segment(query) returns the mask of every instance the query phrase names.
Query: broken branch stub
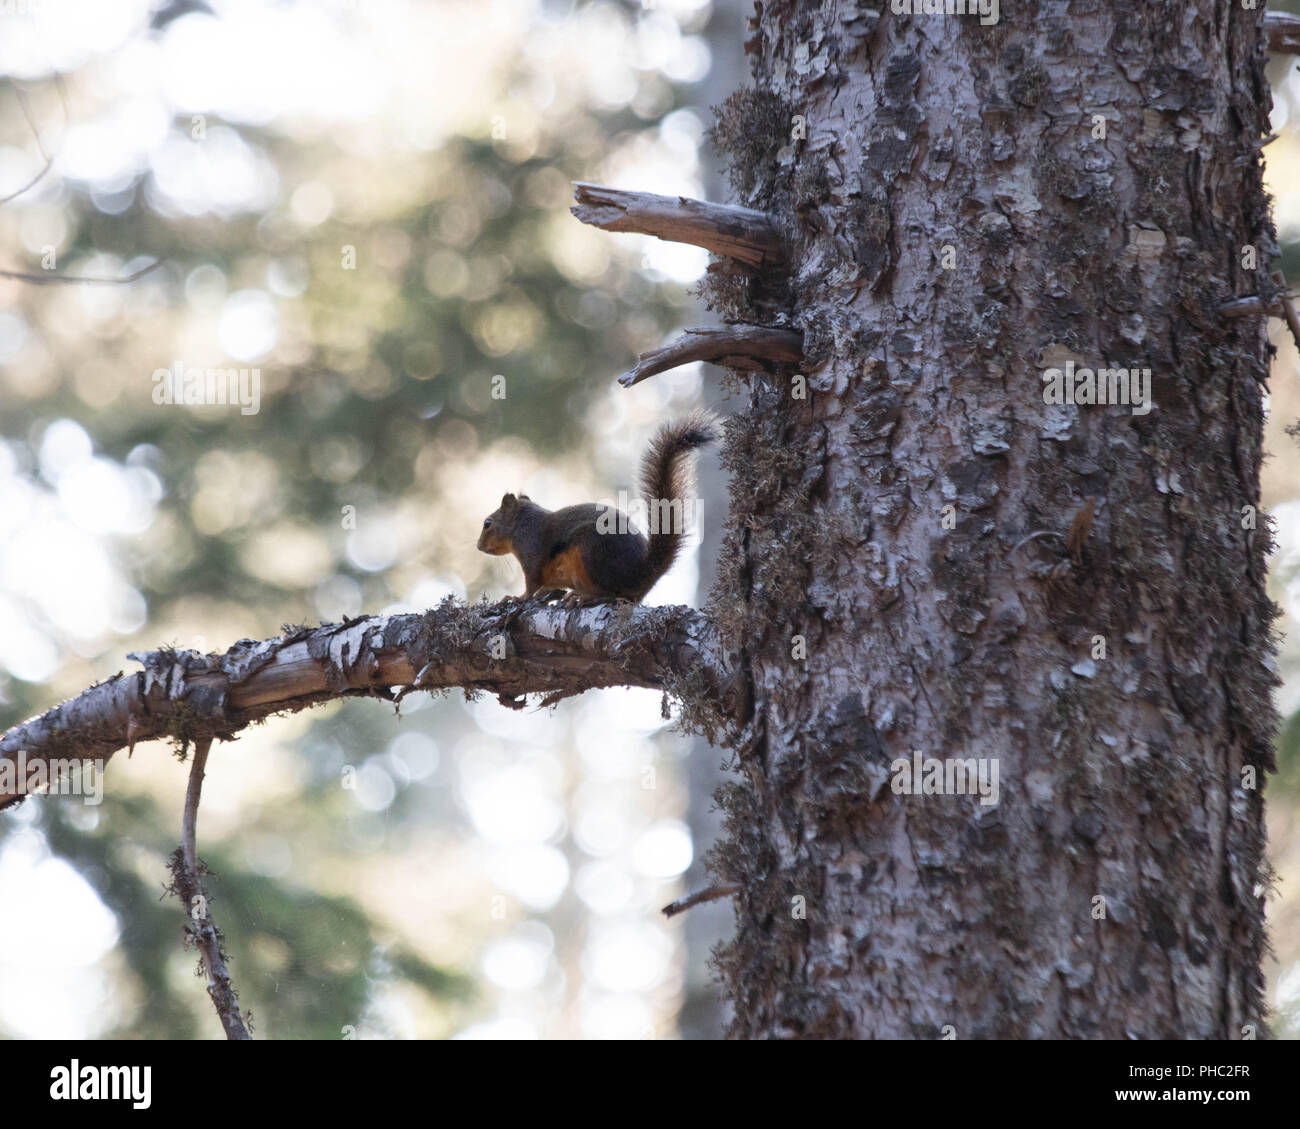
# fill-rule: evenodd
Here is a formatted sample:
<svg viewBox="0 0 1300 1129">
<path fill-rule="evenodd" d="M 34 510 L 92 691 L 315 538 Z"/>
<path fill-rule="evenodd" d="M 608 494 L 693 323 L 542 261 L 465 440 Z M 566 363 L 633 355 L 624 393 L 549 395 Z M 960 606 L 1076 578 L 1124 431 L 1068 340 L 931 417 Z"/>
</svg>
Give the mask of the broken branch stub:
<svg viewBox="0 0 1300 1129">
<path fill-rule="evenodd" d="M 774 372 L 781 365 L 799 365 L 803 361 L 802 334 L 795 330 L 747 325 L 687 328 L 681 337 L 660 348 L 640 354 L 636 365 L 617 379 L 622 386 L 630 387 L 652 376 L 694 361 L 705 361 L 726 367 L 759 372 Z"/>
<path fill-rule="evenodd" d="M 1300 54 L 1300 16 L 1276 12 L 1265 12 L 1263 26 L 1267 47 L 1270 52 L 1276 54 Z"/>
<path fill-rule="evenodd" d="M 683 197 L 671 197 L 609 188 L 582 182 L 574 182 L 576 203 L 569 209 L 579 220 L 607 231 L 646 234 L 663 240 L 695 245 L 755 268 L 785 261 L 785 251 L 775 224 L 767 213 L 744 207 L 716 204 Z"/>
</svg>

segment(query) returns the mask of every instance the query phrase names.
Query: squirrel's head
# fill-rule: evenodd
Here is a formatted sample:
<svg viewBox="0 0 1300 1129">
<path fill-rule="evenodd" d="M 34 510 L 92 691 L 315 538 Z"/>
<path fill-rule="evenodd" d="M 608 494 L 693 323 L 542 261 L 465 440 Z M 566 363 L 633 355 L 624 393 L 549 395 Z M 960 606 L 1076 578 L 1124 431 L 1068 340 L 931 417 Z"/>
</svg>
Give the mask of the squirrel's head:
<svg viewBox="0 0 1300 1129">
<path fill-rule="evenodd" d="M 502 555 L 511 553 L 515 523 L 523 504 L 531 500 L 525 494 L 517 497 L 513 494 L 508 493 L 503 495 L 500 507 L 485 519 L 477 544 L 478 550 L 493 555 Z"/>
</svg>

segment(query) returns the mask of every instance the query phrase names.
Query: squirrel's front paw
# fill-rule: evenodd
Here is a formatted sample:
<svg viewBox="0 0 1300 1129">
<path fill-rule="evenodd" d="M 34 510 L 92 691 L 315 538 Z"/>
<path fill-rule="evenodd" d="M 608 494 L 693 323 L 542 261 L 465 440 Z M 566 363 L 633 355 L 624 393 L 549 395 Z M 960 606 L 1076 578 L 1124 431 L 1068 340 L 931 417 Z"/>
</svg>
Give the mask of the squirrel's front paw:
<svg viewBox="0 0 1300 1129">
<path fill-rule="evenodd" d="M 584 595 L 571 591 L 562 602 L 564 607 L 571 609 L 591 607 L 609 604 L 626 602 L 617 597 L 606 595 Z"/>
</svg>

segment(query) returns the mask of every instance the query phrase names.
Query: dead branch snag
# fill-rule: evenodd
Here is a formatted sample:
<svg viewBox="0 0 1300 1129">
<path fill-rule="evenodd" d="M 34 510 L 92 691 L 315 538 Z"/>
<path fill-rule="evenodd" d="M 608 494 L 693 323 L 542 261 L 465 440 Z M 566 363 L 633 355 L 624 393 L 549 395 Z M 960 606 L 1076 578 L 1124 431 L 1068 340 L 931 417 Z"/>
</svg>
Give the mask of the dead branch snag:
<svg viewBox="0 0 1300 1129">
<path fill-rule="evenodd" d="M 603 605 L 572 610 L 533 601 L 521 608 L 516 600 L 468 606 L 449 600 L 425 613 L 361 618 L 344 623 L 289 629 L 285 635 L 263 641 L 241 640 L 224 653 L 201 654 L 166 649 L 129 655 L 145 669 L 111 678 L 0 735 L 0 808 L 22 800 L 27 790 L 19 765 L 57 767 L 69 761 L 107 761 L 118 749 L 165 736 L 183 744 L 213 737 L 225 739 L 259 719 L 345 697 L 377 697 L 395 704 L 414 689 L 483 691 L 513 700 L 533 693 L 556 697 L 615 685 L 670 689 L 686 685 L 728 717 L 744 709 L 708 619 L 690 608 Z"/>
<path fill-rule="evenodd" d="M 663 347 L 640 354 L 636 366 L 617 379 L 622 386 L 630 387 L 652 376 L 694 361 L 707 361 L 723 367 L 770 373 L 782 365 L 797 365 L 803 361 L 802 334 L 794 330 L 746 325 L 687 328 L 681 337 Z"/>
<path fill-rule="evenodd" d="M 721 898 L 733 896 L 740 892 L 740 884 L 726 884 L 705 889 L 677 900 L 663 907 L 661 911 L 665 916 L 670 918 L 701 904 L 707 903 Z"/>
<path fill-rule="evenodd" d="M 704 202 L 685 197 L 673 197 L 614 189 L 582 182 L 574 182 L 576 204 L 569 209 L 580 221 L 608 231 L 647 234 L 662 240 L 697 245 L 755 268 L 785 261 L 785 253 L 775 224 L 767 213 L 748 208 Z"/>
<path fill-rule="evenodd" d="M 1245 296 L 1225 303 L 1219 307 L 1219 312 L 1222 317 L 1229 318 L 1256 316 L 1279 316 L 1280 308 L 1276 302 L 1270 303 L 1257 296 Z"/>
<path fill-rule="evenodd" d="M 1278 297 L 1273 302 L 1269 302 L 1258 296 L 1245 296 L 1228 302 L 1219 307 L 1220 316 L 1227 318 L 1258 316 L 1278 317 L 1285 321 L 1296 345 L 1300 349 L 1300 317 L 1290 296 L 1286 291 L 1285 277 L 1278 270 L 1272 276 L 1281 288 Z"/>
<path fill-rule="evenodd" d="M 1300 54 L 1300 16 L 1276 12 L 1265 12 L 1263 26 L 1268 50 L 1274 54 Z"/>
</svg>

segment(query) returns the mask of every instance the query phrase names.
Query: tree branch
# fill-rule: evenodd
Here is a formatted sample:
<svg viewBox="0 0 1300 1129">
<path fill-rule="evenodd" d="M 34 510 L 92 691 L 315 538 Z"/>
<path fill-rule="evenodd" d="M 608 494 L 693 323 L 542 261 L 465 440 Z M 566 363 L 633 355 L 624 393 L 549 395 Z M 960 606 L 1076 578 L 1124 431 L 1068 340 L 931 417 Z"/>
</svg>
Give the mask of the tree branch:
<svg viewBox="0 0 1300 1129">
<path fill-rule="evenodd" d="M 630 387 L 652 376 L 693 361 L 706 361 L 722 366 L 754 371 L 773 372 L 778 365 L 799 364 L 802 360 L 802 334 L 794 330 L 745 325 L 687 328 L 681 337 L 663 347 L 640 354 L 636 366 L 618 378 L 620 385 Z"/>
<path fill-rule="evenodd" d="M 202 784 L 211 738 L 197 740 L 191 767 L 182 822 L 182 845 L 172 858 L 173 887 L 193 921 L 186 934 L 200 950 L 208 977 L 208 992 L 229 1040 L 251 1040 L 251 1035 L 238 1008 L 237 997 L 222 948 L 222 935 L 211 915 L 208 896 L 200 876 L 207 871 L 198 858 L 196 846 L 196 827 Z"/>
<path fill-rule="evenodd" d="M 740 884 L 727 884 L 705 889 L 677 900 L 663 907 L 661 911 L 666 917 L 672 917 L 688 910 L 698 905 L 734 895 L 740 892 Z"/>
<path fill-rule="evenodd" d="M 682 197 L 671 197 L 609 188 L 582 182 L 574 182 L 576 204 L 570 210 L 581 221 L 609 231 L 648 234 L 663 240 L 697 245 L 755 268 L 783 261 L 785 254 L 776 226 L 767 213 L 743 207 L 715 204 Z"/>
<path fill-rule="evenodd" d="M 1300 54 L 1300 17 L 1284 13 L 1274 12 L 1265 12 L 1263 24 L 1268 50 L 1274 54 Z"/>
<path fill-rule="evenodd" d="M 1219 307 L 1220 316 L 1231 318 L 1255 316 L 1265 316 L 1278 317 L 1285 321 L 1296 345 L 1300 350 L 1300 317 L 1297 313 L 1294 302 L 1286 290 L 1286 280 L 1279 270 L 1272 275 L 1281 288 L 1275 301 L 1270 303 L 1257 296 L 1247 296 L 1233 300 Z"/>
<path fill-rule="evenodd" d="M 0 277 L 41 285 L 58 284 L 124 285 L 135 281 L 161 266 L 165 260 L 158 259 L 127 276 L 112 278 L 87 276 L 27 273 L 0 269 Z"/>
<path fill-rule="evenodd" d="M 1286 280 L 1281 270 L 1273 272 L 1273 278 L 1281 288 L 1278 299 L 1282 316 L 1290 331 L 1297 349 L 1300 349 L 1300 315 L 1298 315 L 1294 304 L 1286 289 Z"/>
<path fill-rule="evenodd" d="M 44 165 L 30 180 L 15 191 L 0 198 L 0 205 L 7 204 L 33 188 L 51 170 L 56 155 L 46 152 L 26 94 L 20 87 L 15 87 L 15 93 L 25 118 L 33 134 L 38 150 L 45 161 Z M 62 77 L 56 73 L 54 77 L 55 85 L 60 97 L 63 110 L 65 132 L 69 119 L 69 110 L 66 87 Z"/>
<path fill-rule="evenodd" d="M 183 743 L 213 737 L 225 739 L 258 719 L 350 696 L 379 697 L 395 704 L 411 690 L 487 690 L 509 704 L 529 693 L 543 693 L 552 700 L 585 690 L 613 686 L 686 688 L 715 704 L 724 716 L 743 719 L 749 706 L 743 679 L 726 667 L 710 621 L 690 608 L 607 605 L 571 610 L 537 602 L 460 605 L 449 599 L 426 613 L 361 618 L 341 624 L 288 628 L 285 635 L 264 641 L 242 640 L 221 655 L 164 650 L 128 655 L 143 665 L 143 671 L 116 675 L 0 736 L 0 808 L 23 799 L 35 765 L 52 780 L 81 760 L 107 761 L 118 749 L 167 735 Z"/>
<path fill-rule="evenodd" d="M 1219 313 L 1222 317 L 1230 318 L 1254 316 L 1280 316 L 1280 307 L 1276 302 L 1270 303 L 1259 297 L 1253 295 L 1234 299 L 1220 306 Z"/>
</svg>

